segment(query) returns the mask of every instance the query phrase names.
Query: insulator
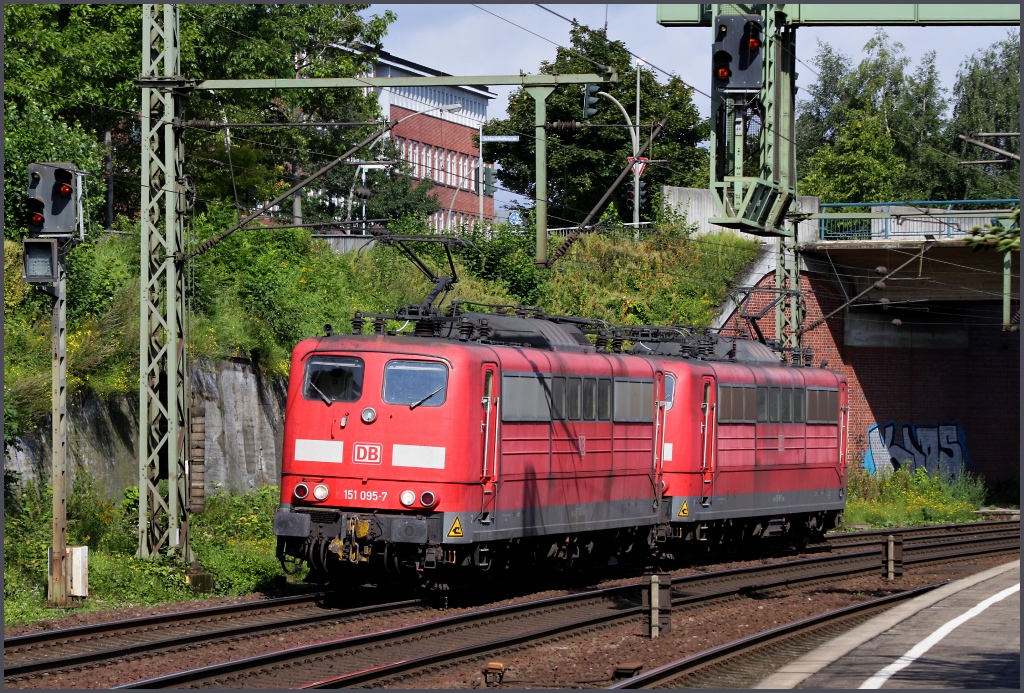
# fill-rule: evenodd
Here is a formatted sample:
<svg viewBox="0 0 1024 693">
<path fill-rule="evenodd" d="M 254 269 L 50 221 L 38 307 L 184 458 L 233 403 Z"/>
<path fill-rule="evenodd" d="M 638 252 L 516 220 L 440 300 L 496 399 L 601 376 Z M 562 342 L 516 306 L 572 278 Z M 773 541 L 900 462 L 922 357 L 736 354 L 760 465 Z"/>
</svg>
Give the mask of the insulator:
<svg viewBox="0 0 1024 693">
<path fill-rule="evenodd" d="M 459 337 L 461 341 L 465 341 L 469 340 L 473 332 L 474 326 L 470 319 L 466 317 L 461 317 L 459 324 Z"/>
<path fill-rule="evenodd" d="M 357 335 L 362 333 L 363 326 L 365 321 L 363 317 L 361 312 L 356 312 L 352 320 L 352 324 L 353 334 Z"/>
<path fill-rule="evenodd" d="M 621 333 L 617 333 L 613 336 L 611 349 L 613 353 L 621 353 L 624 340 L 622 339 Z"/>
<path fill-rule="evenodd" d="M 487 319 L 482 319 L 478 331 L 479 337 L 481 342 L 488 342 L 492 332 L 492 328 L 489 324 Z"/>
<path fill-rule="evenodd" d="M 376 334 L 384 334 L 385 318 L 380 317 L 374 319 L 374 330 Z"/>
<path fill-rule="evenodd" d="M 892 324 L 896 327 L 901 327 L 902 323 L 901 319 L 897 318 L 896 318 L 892 320 Z"/>
<path fill-rule="evenodd" d="M 884 290 L 886 286 L 884 281 L 880 280 L 874 283 L 873 288 L 876 290 Z"/>
<path fill-rule="evenodd" d="M 420 337 L 434 337 L 434 326 L 431 320 L 417 320 L 414 335 Z"/>
<path fill-rule="evenodd" d="M 882 275 L 886 274 L 887 270 L 888 269 L 884 266 L 879 266 L 875 268 L 875 270 L 876 274 L 881 275 Z"/>
<path fill-rule="evenodd" d="M 607 335 L 603 331 L 596 336 L 595 344 L 597 351 L 605 351 L 607 348 L 609 340 Z"/>
</svg>

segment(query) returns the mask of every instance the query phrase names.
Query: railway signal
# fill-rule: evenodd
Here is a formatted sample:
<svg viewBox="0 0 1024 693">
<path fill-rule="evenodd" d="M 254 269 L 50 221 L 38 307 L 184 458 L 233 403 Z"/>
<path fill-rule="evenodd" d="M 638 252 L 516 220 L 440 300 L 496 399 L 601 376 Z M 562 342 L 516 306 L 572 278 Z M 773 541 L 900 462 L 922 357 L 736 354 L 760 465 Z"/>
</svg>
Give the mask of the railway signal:
<svg viewBox="0 0 1024 693">
<path fill-rule="evenodd" d="M 83 547 L 68 547 L 66 519 L 67 486 L 66 321 L 66 251 L 78 240 L 80 199 L 78 181 L 80 173 L 74 164 L 66 162 L 35 163 L 28 165 L 28 213 L 27 222 L 29 237 L 23 240 L 23 279 L 52 297 L 51 341 L 52 451 L 51 471 L 52 487 L 52 537 L 48 561 L 48 602 L 55 606 L 67 606 L 70 596 L 87 596 L 83 562 L 87 560 Z M 71 578 L 73 574 L 80 576 L 77 581 Z"/>
<path fill-rule="evenodd" d="M 70 237 L 75 235 L 78 224 L 78 212 L 79 198 L 78 181 L 79 173 L 74 164 L 66 162 L 49 162 L 45 163 L 31 163 L 28 167 L 28 216 L 26 220 L 30 237 Z"/>
<path fill-rule="evenodd" d="M 600 90 L 600 84 L 586 84 L 584 90 L 583 113 L 582 117 L 585 119 L 589 118 L 597 114 L 598 109 L 595 107 L 599 100 L 597 95 Z"/>
<path fill-rule="evenodd" d="M 763 85 L 763 67 L 762 48 L 764 40 L 764 21 L 759 15 L 722 15 L 716 18 L 715 40 L 713 44 L 712 75 L 715 89 L 753 91 L 759 90 Z"/>
</svg>

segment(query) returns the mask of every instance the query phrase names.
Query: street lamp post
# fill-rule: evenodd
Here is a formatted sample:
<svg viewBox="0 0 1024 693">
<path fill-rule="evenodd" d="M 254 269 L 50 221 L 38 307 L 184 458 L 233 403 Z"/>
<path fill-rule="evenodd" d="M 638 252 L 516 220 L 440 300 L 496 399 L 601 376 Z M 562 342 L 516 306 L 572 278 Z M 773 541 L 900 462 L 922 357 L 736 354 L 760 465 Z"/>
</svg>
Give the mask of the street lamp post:
<svg viewBox="0 0 1024 693">
<path fill-rule="evenodd" d="M 634 163 L 638 156 L 639 146 L 638 126 L 635 126 L 630 118 L 628 113 L 624 107 L 614 96 L 602 91 L 597 95 L 612 101 L 619 109 L 625 118 L 632 141 L 632 148 Z M 633 186 L 635 198 L 633 208 L 633 224 L 637 232 L 639 231 L 639 178 L 638 169 L 634 164 L 633 171 Z M 637 121 L 639 124 L 639 81 L 638 83 Z"/>
</svg>

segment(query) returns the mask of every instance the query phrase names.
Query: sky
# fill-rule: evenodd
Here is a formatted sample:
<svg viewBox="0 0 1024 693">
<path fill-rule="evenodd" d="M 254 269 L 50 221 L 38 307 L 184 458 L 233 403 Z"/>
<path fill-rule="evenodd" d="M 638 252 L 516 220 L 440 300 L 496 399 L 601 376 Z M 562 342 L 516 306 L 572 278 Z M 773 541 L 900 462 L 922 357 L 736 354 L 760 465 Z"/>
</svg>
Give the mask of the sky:
<svg viewBox="0 0 1024 693">
<path fill-rule="evenodd" d="M 374 4 L 365 14 L 379 14 L 390 8 L 398 17 L 383 40 L 384 49 L 397 56 L 452 74 L 518 74 L 520 70 L 536 74 L 542 60 L 554 60 L 556 44 L 568 46 L 571 24 L 534 5 L 472 4 Z M 622 40 L 631 51 L 656 67 L 678 75 L 683 81 L 707 93 L 710 89 L 711 53 L 711 28 L 663 27 L 656 23 L 656 4 L 577 5 L 555 4 L 546 6 L 561 15 L 595 28 L 607 25 L 609 39 Z M 894 41 L 902 42 L 913 69 L 928 50 L 936 50 L 939 75 L 950 96 L 959 65 L 972 54 L 1004 38 L 1014 27 L 890 27 L 884 29 Z M 806 65 L 798 64 L 797 95 L 816 80 L 813 60 L 819 39 L 851 56 L 856 64 L 863 57 L 862 48 L 875 31 L 874 27 L 818 27 L 797 29 L 797 55 Z M 488 118 L 504 117 L 508 96 L 514 87 L 489 87 L 498 95 L 488 107 Z M 703 116 L 709 115 L 709 99 L 694 93 L 694 101 Z M 496 207 L 518 198 L 508 192 L 497 191 Z"/>
</svg>

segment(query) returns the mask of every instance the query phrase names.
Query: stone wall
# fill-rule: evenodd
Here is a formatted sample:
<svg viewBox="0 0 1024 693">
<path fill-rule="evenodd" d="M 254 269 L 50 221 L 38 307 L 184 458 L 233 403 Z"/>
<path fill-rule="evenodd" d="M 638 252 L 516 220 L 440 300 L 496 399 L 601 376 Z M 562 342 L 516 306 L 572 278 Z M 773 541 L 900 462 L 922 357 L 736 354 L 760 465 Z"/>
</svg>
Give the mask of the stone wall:
<svg viewBox="0 0 1024 693">
<path fill-rule="evenodd" d="M 203 401 L 206 409 L 206 493 L 240 492 L 259 486 L 278 483 L 288 380 L 259 375 L 247 361 L 197 362 L 191 372 L 193 393 Z M 139 431 L 139 405 L 136 395 L 105 401 L 91 395 L 82 395 L 69 400 L 69 472 L 72 479 L 79 469 L 86 469 L 110 498 L 118 498 L 125 487 L 137 485 L 138 466 L 136 445 Z M 48 416 L 39 427 L 25 435 L 20 451 L 7 450 L 4 464 L 27 477 L 50 478 L 51 436 L 50 421 Z"/>
</svg>

